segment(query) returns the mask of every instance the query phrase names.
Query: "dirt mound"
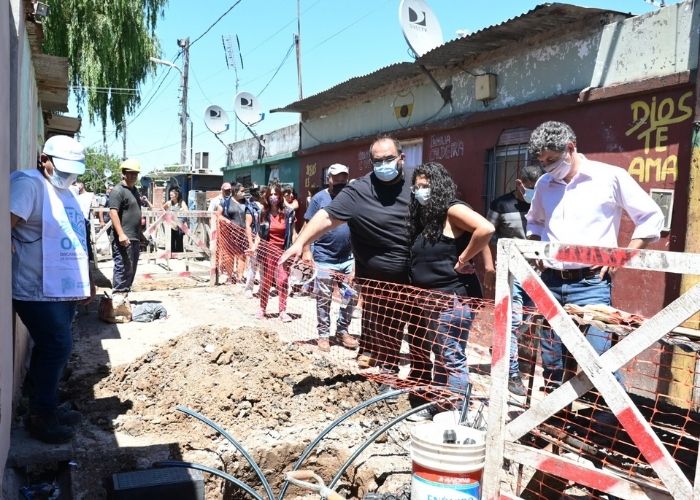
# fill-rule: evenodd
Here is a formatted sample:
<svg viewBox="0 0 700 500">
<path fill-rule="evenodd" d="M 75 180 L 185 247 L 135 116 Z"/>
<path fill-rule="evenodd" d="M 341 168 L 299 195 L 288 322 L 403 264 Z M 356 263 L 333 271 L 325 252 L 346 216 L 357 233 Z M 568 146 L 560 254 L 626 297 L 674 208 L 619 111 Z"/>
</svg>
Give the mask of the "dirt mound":
<svg viewBox="0 0 700 500">
<path fill-rule="evenodd" d="M 141 457 L 117 460 L 123 464 L 147 466 L 149 459 L 176 459 L 194 461 L 222 469 L 254 486 L 257 482 L 239 453 L 215 431 L 193 418 L 176 410 L 176 405 L 184 405 L 203 414 L 224 428 L 251 453 L 277 491 L 285 470 L 289 469 L 309 442 L 332 421 L 357 404 L 377 394 L 377 386 L 360 375 L 334 365 L 307 343 L 283 344 L 277 339 L 277 335 L 258 328 L 244 327 L 235 330 L 219 327 L 198 327 L 149 352 L 129 365 L 116 368 L 93 387 L 94 398 L 78 402 L 91 424 L 110 436 L 113 431 L 142 443 L 156 442 L 155 436 L 167 437 L 168 452 L 149 453 L 142 446 Z M 308 462 L 309 466 L 329 481 L 357 445 L 364 441 L 371 431 L 408 406 L 404 400 L 400 405 L 381 405 L 364 411 L 340 426 L 324 441 Z M 376 487 L 376 467 L 381 468 L 382 478 L 397 467 L 405 470 L 406 453 L 402 447 L 384 441 L 381 453 L 388 461 L 373 465 L 373 470 L 350 469 L 355 490 Z M 206 498 L 239 498 L 242 494 L 239 490 L 227 490 L 220 481 L 208 478 Z M 399 442 L 406 438 L 405 432 L 397 430 Z"/>
</svg>

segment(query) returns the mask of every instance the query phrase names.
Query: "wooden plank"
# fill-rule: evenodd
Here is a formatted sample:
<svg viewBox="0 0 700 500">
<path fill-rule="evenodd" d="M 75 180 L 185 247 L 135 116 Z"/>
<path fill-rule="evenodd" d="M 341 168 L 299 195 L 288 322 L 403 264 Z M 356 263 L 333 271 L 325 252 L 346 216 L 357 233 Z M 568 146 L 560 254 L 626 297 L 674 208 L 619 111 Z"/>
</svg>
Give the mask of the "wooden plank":
<svg viewBox="0 0 700 500">
<path fill-rule="evenodd" d="M 210 226 L 211 230 L 209 247 L 210 253 L 210 286 L 216 286 L 219 279 L 217 261 L 218 256 L 217 249 L 218 227 L 217 225 L 218 221 L 217 215 L 214 213 L 210 215 Z"/>
<path fill-rule="evenodd" d="M 504 448 L 503 434 L 506 419 L 508 391 L 507 387 L 508 379 L 511 323 L 512 281 L 508 265 L 497 266 L 496 273 L 495 307 L 494 312 L 494 327 L 491 375 L 491 389 L 489 405 L 488 424 L 486 439 L 486 448 L 487 452 L 482 485 L 482 499 L 497 499 L 500 494 L 500 474 L 502 469 Z M 507 264 L 512 241 L 503 239 L 498 241 L 498 253 L 499 259 Z"/>
<path fill-rule="evenodd" d="M 507 262 L 512 272 L 533 301 L 539 311 L 543 314 L 582 370 L 603 396 L 608 405 L 643 455 L 675 498 L 682 499 L 692 499 L 692 486 L 666 448 L 631 400 L 622 386 L 618 383 L 610 369 L 602 364 L 601 359 L 564 309 L 554 298 L 542 281 L 518 252 L 512 251 Z M 612 264 L 612 262 L 603 260 L 602 264 Z M 590 247 L 576 247 L 587 251 Z"/>
<path fill-rule="evenodd" d="M 668 500 L 673 498 L 669 494 L 658 489 L 652 489 L 635 483 L 606 470 L 595 468 L 592 464 L 584 462 L 577 462 L 565 457 L 543 450 L 539 450 L 516 443 L 507 442 L 505 446 L 505 457 L 518 463 L 522 463 L 539 471 L 572 481 L 578 484 L 621 498 L 634 500 L 639 499 Z"/>
<path fill-rule="evenodd" d="M 525 240 L 513 240 L 514 244 L 526 259 L 543 259 L 582 264 L 591 266 L 596 265 L 604 265 L 644 270 L 651 270 L 683 274 L 700 274 L 700 254 L 661 251 L 653 250 L 640 250 L 617 248 L 594 247 Z"/>
</svg>

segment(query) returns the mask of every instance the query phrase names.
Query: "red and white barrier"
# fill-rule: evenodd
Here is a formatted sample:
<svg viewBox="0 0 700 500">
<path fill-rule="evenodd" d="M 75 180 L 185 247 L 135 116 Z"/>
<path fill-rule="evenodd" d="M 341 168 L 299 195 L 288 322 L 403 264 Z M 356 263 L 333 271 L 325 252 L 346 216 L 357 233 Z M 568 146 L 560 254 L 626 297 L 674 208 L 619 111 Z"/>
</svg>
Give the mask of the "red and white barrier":
<svg viewBox="0 0 700 500">
<path fill-rule="evenodd" d="M 552 295 L 526 259 L 545 259 L 589 265 L 610 266 L 685 274 L 700 274 L 700 255 L 657 251 L 563 245 L 541 242 L 503 239 L 499 241 L 495 309 L 495 327 L 491 371 L 492 383 L 487 440 L 487 457 L 481 498 L 492 499 L 501 498 L 502 467 L 504 458 L 533 467 L 540 471 L 622 498 L 663 498 L 686 499 L 698 498 L 700 469 L 696 469 L 694 488 L 652 428 L 614 376 L 614 372 L 700 310 L 700 285 L 696 285 L 602 355 L 598 355 L 578 327 Z M 645 484 L 541 450 L 528 447 L 516 441 L 594 387 L 598 390 L 639 451 L 657 475 L 666 491 L 652 484 Z M 508 389 L 508 355 L 510 346 L 512 278 L 517 278 L 542 314 L 579 365 L 581 372 L 516 418 L 506 424 Z"/>
</svg>

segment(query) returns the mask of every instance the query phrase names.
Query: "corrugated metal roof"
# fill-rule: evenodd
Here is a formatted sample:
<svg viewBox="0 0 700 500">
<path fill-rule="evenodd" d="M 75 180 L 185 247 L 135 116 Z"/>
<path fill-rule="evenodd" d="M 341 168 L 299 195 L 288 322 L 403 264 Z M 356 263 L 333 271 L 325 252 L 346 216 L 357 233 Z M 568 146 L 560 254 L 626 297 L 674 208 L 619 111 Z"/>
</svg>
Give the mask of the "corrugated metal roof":
<svg viewBox="0 0 700 500">
<path fill-rule="evenodd" d="M 398 80 L 411 78 L 423 74 L 420 64 L 429 69 L 444 67 L 462 63 L 483 53 L 489 52 L 534 36 L 551 32 L 569 24 L 580 23 L 583 18 L 608 14 L 630 16 L 621 12 L 603 9 L 581 7 L 574 5 L 558 3 L 540 4 L 528 12 L 497 25 L 485 28 L 469 35 L 446 43 L 425 54 L 414 62 L 407 62 L 390 65 L 363 76 L 354 77 L 322 92 L 279 108 L 271 110 L 271 112 L 306 112 L 330 106 L 357 96 Z"/>
</svg>

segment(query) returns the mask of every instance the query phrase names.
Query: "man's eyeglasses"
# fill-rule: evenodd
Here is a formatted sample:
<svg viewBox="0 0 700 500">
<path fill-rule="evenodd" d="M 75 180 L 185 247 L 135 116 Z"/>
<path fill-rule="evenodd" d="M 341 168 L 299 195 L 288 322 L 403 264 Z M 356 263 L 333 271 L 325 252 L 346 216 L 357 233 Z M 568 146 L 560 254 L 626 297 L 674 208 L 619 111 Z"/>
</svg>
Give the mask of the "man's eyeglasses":
<svg viewBox="0 0 700 500">
<path fill-rule="evenodd" d="M 374 166 L 380 166 L 384 164 L 393 162 L 394 161 L 399 157 L 397 156 L 387 156 L 389 157 L 379 158 L 372 158 L 371 161 Z"/>
</svg>

